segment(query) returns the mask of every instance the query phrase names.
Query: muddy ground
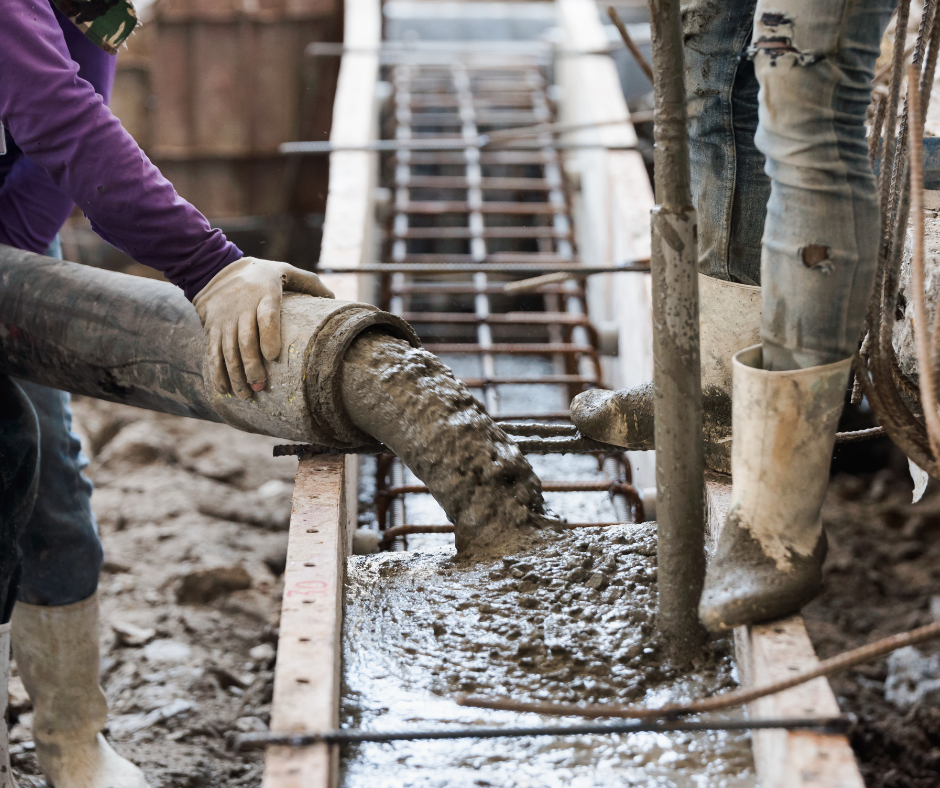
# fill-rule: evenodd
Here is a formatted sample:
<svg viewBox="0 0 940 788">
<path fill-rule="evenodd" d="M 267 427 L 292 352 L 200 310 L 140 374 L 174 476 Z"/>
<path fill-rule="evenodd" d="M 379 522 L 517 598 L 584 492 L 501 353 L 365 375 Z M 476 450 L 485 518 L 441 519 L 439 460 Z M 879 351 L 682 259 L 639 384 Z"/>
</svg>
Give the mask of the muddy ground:
<svg viewBox="0 0 940 788">
<path fill-rule="evenodd" d="M 833 479 L 822 515 L 830 539 L 823 594 L 804 611 L 807 628 L 822 659 L 886 636 L 927 624 L 940 617 L 940 492 L 934 486 L 920 503 L 912 505 L 912 484 L 902 464 L 895 461 L 892 466 L 871 474 L 853 476 L 842 474 Z M 940 783 L 940 693 L 936 693 L 934 662 L 925 658 L 916 670 L 905 672 L 898 657 L 859 667 L 830 681 L 842 708 L 861 718 L 851 739 L 868 788 L 936 788 Z M 925 656 L 937 651 L 938 646 L 928 644 L 920 649 Z"/>
<path fill-rule="evenodd" d="M 111 704 L 110 736 L 117 750 L 142 766 L 153 788 L 196 788 L 200 786 L 260 786 L 262 766 L 258 754 L 235 755 L 227 747 L 227 732 L 264 729 L 268 725 L 286 535 L 296 458 L 272 458 L 273 439 L 236 432 L 225 426 L 172 417 L 92 400 L 75 400 L 76 420 L 93 460 L 88 473 L 97 485 L 93 500 L 107 557 L 100 583 L 103 684 Z M 22 787 L 44 785 L 31 750 L 30 715 L 21 692 L 16 692 L 12 731 L 14 767 Z"/>
</svg>

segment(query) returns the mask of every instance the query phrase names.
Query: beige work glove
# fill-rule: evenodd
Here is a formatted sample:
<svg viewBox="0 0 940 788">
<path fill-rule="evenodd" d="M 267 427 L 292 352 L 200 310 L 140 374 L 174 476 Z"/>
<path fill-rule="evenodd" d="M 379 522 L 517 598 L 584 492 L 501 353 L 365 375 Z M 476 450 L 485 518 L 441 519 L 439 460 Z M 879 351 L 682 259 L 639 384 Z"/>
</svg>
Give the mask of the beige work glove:
<svg viewBox="0 0 940 788">
<path fill-rule="evenodd" d="M 233 391 L 240 399 L 249 399 L 254 391 L 263 391 L 267 377 L 262 358 L 276 361 L 281 349 L 281 305 L 283 292 L 296 292 L 318 297 L 333 298 L 334 293 L 324 286 L 317 275 L 284 263 L 245 257 L 225 267 L 194 297 L 193 302 L 207 335 L 209 364 L 212 383 L 218 392 L 223 394 Z"/>
</svg>

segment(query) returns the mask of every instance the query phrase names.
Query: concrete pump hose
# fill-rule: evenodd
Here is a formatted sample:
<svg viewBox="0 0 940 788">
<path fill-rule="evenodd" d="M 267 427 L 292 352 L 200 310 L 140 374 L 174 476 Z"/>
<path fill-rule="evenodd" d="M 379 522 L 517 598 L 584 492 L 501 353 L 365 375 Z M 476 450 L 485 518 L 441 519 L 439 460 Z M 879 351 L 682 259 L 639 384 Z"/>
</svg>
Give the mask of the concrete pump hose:
<svg viewBox="0 0 940 788">
<path fill-rule="evenodd" d="M 178 288 L 170 284 L 65 262 L 0 245 L 0 373 L 75 393 L 173 414 L 227 423 L 239 429 L 285 439 L 343 447 L 361 446 L 375 441 L 353 424 L 341 402 L 339 373 L 346 350 L 363 331 L 379 331 L 418 347 L 420 342 L 408 323 L 371 305 L 285 293 L 282 308 L 282 349 L 278 360 L 269 364 L 267 388 L 247 401 L 216 393 L 208 379 L 205 335 L 194 309 Z"/>
</svg>

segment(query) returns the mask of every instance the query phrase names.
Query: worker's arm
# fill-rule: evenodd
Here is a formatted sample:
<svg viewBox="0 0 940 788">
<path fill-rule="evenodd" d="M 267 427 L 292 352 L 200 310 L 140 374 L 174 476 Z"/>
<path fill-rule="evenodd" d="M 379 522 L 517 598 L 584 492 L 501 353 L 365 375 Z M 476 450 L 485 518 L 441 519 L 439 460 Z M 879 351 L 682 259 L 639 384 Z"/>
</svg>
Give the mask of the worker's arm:
<svg viewBox="0 0 940 788">
<path fill-rule="evenodd" d="M 57 186 L 45 170 L 22 153 L 7 131 L 8 154 L 0 158 L 0 242 L 22 249 L 39 253 L 45 252 L 71 213 L 74 206 L 73 200 Z M 70 20 L 54 9 L 55 17 L 63 36 L 69 55 L 78 67 L 78 77 L 88 82 L 105 103 L 109 103 L 116 67 L 116 59 L 88 39 Z"/>
<path fill-rule="evenodd" d="M 316 276 L 281 263 L 251 260 L 229 269 L 243 254 L 175 191 L 112 114 L 90 83 L 80 77 L 48 0 L 4 0 L 0 5 L 0 118 L 26 157 L 46 172 L 53 183 L 82 209 L 100 236 L 141 263 L 161 271 L 191 299 L 201 295 L 196 305 L 209 339 L 214 383 L 221 392 L 231 389 L 242 398 L 263 387 L 266 376 L 261 358 L 275 359 L 280 349 L 280 299 L 283 288 L 331 298 Z M 13 225 L 24 218 L 23 207 L 0 205 L 0 242 L 13 243 Z"/>
<path fill-rule="evenodd" d="M 4 0 L 0 5 L 0 117 L 24 155 L 47 172 L 54 183 L 86 213 L 96 231 L 106 240 L 141 263 L 159 270 L 191 298 L 221 269 L 243 255 L 220 231 L 211 229 L 203 216 L 177 195 L 173 187 L 151 163 L 87 81 L 78 77 L 78 66 L 69 55 L 63 35 L 48 0 Z"/>
</svg>

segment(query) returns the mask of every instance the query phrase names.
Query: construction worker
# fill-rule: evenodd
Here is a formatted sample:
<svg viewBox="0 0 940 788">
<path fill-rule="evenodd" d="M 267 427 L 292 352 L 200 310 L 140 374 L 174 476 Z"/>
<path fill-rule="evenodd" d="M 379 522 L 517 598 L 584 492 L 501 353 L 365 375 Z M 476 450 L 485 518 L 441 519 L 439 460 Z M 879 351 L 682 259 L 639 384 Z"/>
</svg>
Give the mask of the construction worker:
<svg viewBox="0 0 940 788">
<path fill-rule="evenodd" d="M 875 274 L 879 236 L 879 210 L 875 183 L 868 157 L 865 126 L 875 63 L 896 0 L 690 0 L 682 3 L 693 193 L 698 215 L 702 382 L 706 466 L 733 475 L 730 509 L 708 569 L 699 611 L 702 622 L 715 631 L 794 613 L 819 592 L 826 542 L 820 519 L 837 425 Z M 589 436 L 626 447 L 651 437 L 651 424 L 631 417 L 643 392 L 585 392 L 572 402 L 572 420 Z"/>
<path fill-rule="evenodd" d="M 264 360 L 279 355 L 281 293 L 287 290 L 332 298 L 332 294 L 314 275 L 281 263 L 247 258 L 175 192 L 106 107 L 116 67 L 114 55 L 137 21 L 131 0 L 5 0 L 0 6 L 0 233 L 0 243 L 35 252 L 55 251 L 56 233 L 77 203 L 103 238 L 138 261 L 161 271 L 193 301 L 208 336 L 211 373 L 217 390 L 247 399 L 265 387 Z M 68 394 L 0 376 L 0 712 L 0 788 L 12 786 L 5 721 L 10 633 L 19 673 L 33 703 L 35 751 L 42 771 L 53 788 L 146 788 L 143 772 L 115 753 L 102 735 L 108 707 L 99 683 L 98 607 L 96 589 L 103 556 L 90 503 L 91 483 L 81 474 L 87 463 L 72 427 Z"/>
</svg>

